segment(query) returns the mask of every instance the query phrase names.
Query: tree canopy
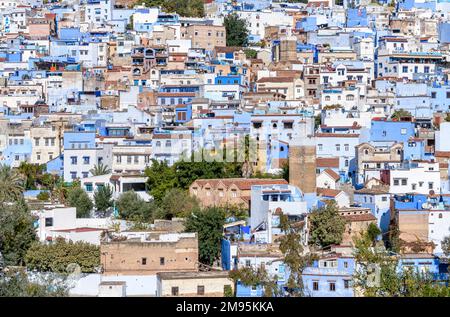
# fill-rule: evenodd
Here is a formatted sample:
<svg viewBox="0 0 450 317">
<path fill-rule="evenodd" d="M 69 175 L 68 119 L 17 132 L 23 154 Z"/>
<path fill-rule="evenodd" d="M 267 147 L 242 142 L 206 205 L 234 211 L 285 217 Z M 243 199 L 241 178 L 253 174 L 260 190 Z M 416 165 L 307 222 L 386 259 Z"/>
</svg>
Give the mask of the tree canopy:
<svg viewBox="0 0 450 317">
<path fill-rule="evenodd" d="M 198 200 L 194 197 L 190 196 L 188 192 L 184 190 L 178 188 L 174 188 L 167 191 L 159 206 L 157 216 L 158 219 L 170 219 L 173 217 L 186 217 L 195 210 L 199 209 L 199 204 Z"/>
<path fill-rule="evenodd" d="M 337 206 L 335 202 L 330 202 L 323 207 L 313 210 L 309 217 L 310 229 L 310 235 L 309 242 L 322 247 L 326 247 L 333 244 L 339 244 L 342 240 L 345 227 L 345 219 L 339 215 Z"/>
<path fill-rule="evenodd" d="M 10 202 L 19 200 L 22 196 L 24 189 L 25 189 L 24 184 L 24 179 L 17 171 L 6 165 L 0 165 L 0 202 Z"/>
<path fill-rule="evenodd" d="M 78 264 L 82 272 L 87 273 L 94 273 L 100 265 L 100 250 L 98 246 L 84 242 L 79 241 L 75 243 L 71 241 L 67 242 L 62 238 L 58 238 L 53 244 L 43 244 L 39 242 L 35 242 L 28 250 L 25 258 L 28 269 L 33 270 L 37 270 L 41 272 L 67 273 L 68 266 L 71 264 Z"/>
<path fill-rule="evenodd" d="M 86 218 L 90 217 L 91 211 L 93 207 L 93 203 L 87 194 L 82 188 L 78 187 L 74 187 L 69 190 L 67 196 L 67 203 L 72 207 L 76 207 L 76 212 L 77 218 Z"/>
<path fill-rule="evenodd" d="M 113 208 L 113 201 L 112 197 L 113 193 L 111 188 L 108 184 L 107 186 L 103 186 L 96 190 L 94 194 L 94 199 L 96 211 L 102 216 L 105 216 L 108 211 L 112 206 Z"/>
<path fill-rule="evenodd" d="M 223 232 L 223 225 L 225 221 L 225 213 L 223 209 L 214 207 L 210 207 L 194 212 L 187 218 L 185 226 L 185 232 L 198 232 L 199 248 L 199 258 L 200 262 L 209 265 L 213 265 L 216 260 L 219 259 L 221 250 L 221 243 Z"/>
<path fill-rule="evenodd" d="M 247 22 L 245 19 L 241 19 L 236 13 L 231 13 L 224 18 L 224 24 L 226 31 L 226 46 L 235 46 L 242 47 L 248 45 L 248 40 L 249 32 L 247 26 Z"/>
<path fill-rule="evenodd" d="M 36 241 L 36 233 L 33 224 L 34 220 L 30 213 L 24 199 L 18 201 L 14 204 L 4 204 L 0 205 L 0 252 L 3 256 L 4 265 L 7 266 L 23 265 L 26 252 L 33 242 Z"/>
<path fill-rule="evenodd" d="M 116 206 L 119 212 L 119 216 L 123 219 L 132 221 L 147 222 L 151 221 L 153 217 L 153 213 L 156 208 L 155 204 L 152 202 L 147 202 L 140 198 L 136 192 L 132 191 L 127 191 L 120 195 L 116 202 Z"/>
<path fill-rule="evenodd" d="M 205 14 L 204 9 L 204 4 L 203 0 L 138 0 L 135 4 L 145 4 L 146 7 L 160 7 L 167 13 L 176 13 L 184 17 L 204 17 Z"/>
</svg>

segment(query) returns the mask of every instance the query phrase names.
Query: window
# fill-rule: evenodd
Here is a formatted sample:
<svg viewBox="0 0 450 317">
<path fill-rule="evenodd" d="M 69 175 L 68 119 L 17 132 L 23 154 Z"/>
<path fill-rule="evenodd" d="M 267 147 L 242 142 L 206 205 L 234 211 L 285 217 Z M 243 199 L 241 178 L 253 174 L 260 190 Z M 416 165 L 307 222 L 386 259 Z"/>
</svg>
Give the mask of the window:
<svg viewBox="0 0 450 317">
<path fill-rule="evenodd" d="M 46 227 L 53 226 L 53 218 L 51 217 L 49 218 L 45 218 L 45 225 Z"/>
<path fill-rule="evenodd" d="M 147 263 L 147 258 L 143 257 L 141 260 L 141 264 L 144 265 L 148 264 Z"/>
<path fill-rule="evenodd" d="M 246 260 L 245 262 L 245 266 L 248 267 L 252 266 L 251 265 L 251 261 L 250 260 Z"/>
<path fill-rule="evenodd" d="M 339 153 L 340 149 L 340 144 L 336 144 L 335 147 L 336 145 L 336 151 L 338 151 Z"/>
<path fill-rule="evenodd" d="M 84 157 L 83 158 L 83 164 L 88 165 L 90 162 L 90 157 L 86 156 Z"/>
<path fill-rule="evenodd" d="M 77 178 L 77 172 L 70 172 L 71 176 L 71 180 L 72 178 L 73 180 Z"/>
<path fill-rule="evenodd" d="M 346 98 L 347 101 L 353 101 L 354 99 L 354 95 L 347 95 Z"/>
<path fill-rule="evenodd" d="M 402 186 L 406 186 L 407 184 L 407 179 L 402 179 L 401 182 Z"/>
<path fill-rule="evenodd" d="M 348 263 L 346 260 L 344 263 L 344 268 L 348 268 Z"/>
<path fill-rule="evenodd" d="M 86 178 L 90 175 L 89 174 L 88 172 L 82 172 L 82 178 Z"/>
<path fill-rule="evenodd" d="M 178 296 L 179 294 L 179 288 L 177 287 L 172 287 L 171 290 L 172 296 Z"/>
<path fill-rule="evenodd" d="M 433 182 L 429 182 L 428 185 L 428 189 L 431 189 L 429 190 L 433 189 Z"/>
<path fill-rule="evenodd" d="M 86 191 L 88 192 L 92 192 L 93 190 L 93 185 L 90 183 L 86 183 L 88 184 L 85 184 Z"/>
<path fill-rule="evenodd" d="M 383 196 L 382 199 L 383 202 L 386 202 L 387 201 L 387 197 L 385 196 Z"/>
<path fill-rule="evenodd" d="M 429 73 L 430 71 L 430 67 L 429 66 L 425 66 L 424 69 L 424 73 Z"/>
<path fill-rule="evenodd" d="M 318 291 L 319 289 L 319 282 L 317 281 L 313 281 L 313 291 Z"/>
<path fill-rule="evenodd" d="M 404 66 L 403 65 L 402 70 L 403 73 L 407 73 L 408 71 L 408 66 Z"/>
<path fill-rule="evenodd" d="M 206 288 L 202 285 L 198 285 L 197 288 L 197 295 L 204 295 L 205 289 Z"/>
<path fill-rule="evenodd" d="M 336 286 L 335 282 L 329 282 L 329 290 L 333 292 L 336 291 Z"/>
<path fill-rule="evenodd" d="M 171 140 L 167 140 L 165 144 L 166 147 L 171 147 L 172 145 L 171 144 Z"/>
<path fill-rule="evenodd" d="M 322 144 L 318 144 L 318 151 L 322 151 L 323 149 L 323 145 Z"/>
<path fill-rule="evenodd" d="M 345 167 L 348 167 L 349 165 L 349 161 L 347 158 L 344 162 Z"/>
<path fill-rule="evenodd" d="M 131 164 L 132 162 L 132 156 L 131 155 L 127 155 L 127 164 Z"/>
<path fill-rule="evenodd" d="M 349 289 L 350 281 L 351 280 L 344 280 L 344 287 L 345 289 Z"/>
<path fill-rule="evenodd" d="M 117 155 L 116 158 L 116 163 L 119 163 L 120 165 L 121 161 L 121 157 L 122 159 L 121 155 Z"/>
<path fill-rule="evenodd" d="M 165 258 L 164 257 L 160 257 L 160 265 L 165 265 Z"/>
<path fill-rule="evenodd" d="M 344 145 L 345 151 L 349 151 L 349 144 L 346 144 Z"/>
<path fill-rule="evenodd" d="M 71 159 L 71 163 L 72 165 L 76 165 L 77 163 L 77 157 L 74 156 L 69 159 Z"/>
<path fill-rule="evenodd" d="M 135 155 L 134 158 L 134 162 L 135 164 L 139 163 L 139 156 Z"/>
<path fill-rule="evenodd" d="M 35 146 L 39 146 L 39 144 L 40 138 L 35 138 Z"/>
<path fill-rule="evenodd" d="M 398 179 L 394 179 L 394 186 L 398 186 L 400 184 L 400 180 Z"/>
</svg>

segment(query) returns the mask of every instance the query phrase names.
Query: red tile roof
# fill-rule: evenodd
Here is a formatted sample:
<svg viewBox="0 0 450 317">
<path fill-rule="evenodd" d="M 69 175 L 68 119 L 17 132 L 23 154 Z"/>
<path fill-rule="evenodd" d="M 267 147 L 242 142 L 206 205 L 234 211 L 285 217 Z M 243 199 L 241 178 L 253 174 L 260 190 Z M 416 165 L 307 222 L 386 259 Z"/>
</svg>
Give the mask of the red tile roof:
<svg viewBox="0 0 450 317">
<path fill-rule="evenodd" d="M 332 170 L 328 168 L 329 169 L 324 170 L 325 174 L 326 173 L 330 176 L 336 181 L 337 181 L 341 178 L 340 177 L 337 173 Z"/>
</svg>

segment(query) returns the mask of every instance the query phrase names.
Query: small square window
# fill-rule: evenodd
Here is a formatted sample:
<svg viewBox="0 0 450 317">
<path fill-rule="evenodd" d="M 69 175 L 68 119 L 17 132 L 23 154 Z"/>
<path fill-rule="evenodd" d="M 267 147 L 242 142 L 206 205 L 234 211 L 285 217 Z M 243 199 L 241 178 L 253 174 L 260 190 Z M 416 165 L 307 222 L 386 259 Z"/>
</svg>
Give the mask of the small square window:
<svg viewBox="0 0 450 317">
<path fill-rule="evenodd" d="M 147 263 L 147 258 L 143 257 L 145 258 L 142 258 L 141 261 L 142 265 L 146 265 Z"/>
<path fill-rule="evenodd" d="M 172 287 L 171 292 L 173 297 L 174 296 L 178 296 L 179 294 L 179 288 L 177 287 Z"/>
<path fill-rule="evenodd" d="M 206 288 L 202 285 L 198 285 L 200 286 L 197 286 L 197 295 L 204 295 L 205 289 Z"/>
<path fill-rule="evenodd" d="M 46 227 L 53 226 L 53 218 L 45 218 L 45 225 Z"/>
<path fill-rule="evenodd" d="M 165 258 L 164 257 L 160 257 L 160 265 L 165 265 Z"/>
</svg>

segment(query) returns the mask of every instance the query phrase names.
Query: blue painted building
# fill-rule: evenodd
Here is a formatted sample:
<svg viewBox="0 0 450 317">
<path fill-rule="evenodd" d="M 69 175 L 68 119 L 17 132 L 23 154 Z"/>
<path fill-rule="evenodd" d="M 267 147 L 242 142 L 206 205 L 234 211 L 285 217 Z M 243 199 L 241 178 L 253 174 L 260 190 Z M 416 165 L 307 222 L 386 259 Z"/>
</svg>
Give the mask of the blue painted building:
<svg viewBox="0 0 450 317">
<path fill-rule="evenodd" d="M 303 271 L 302 275 L 304 287 L 305 296 L 318 297 L 353 297 L 354 293 L 352 285 L 352 278 L 355 268 L 355 261 L 353 257 L 336 256 L 336 255 L 320 259 L 314 263 L 311 267 L 306 267 Z"/>
<path fill-rule="evenodd" d="M 370 134 L 370 142 L 389 141 L 393 141 L 402 142 L 406 144 L 410 138 L 414 136 L 415 130 L 414 123 L 409 121 L 400 121 L 384 120 L 379 119 L 371 121 Z"/>
</svg>

